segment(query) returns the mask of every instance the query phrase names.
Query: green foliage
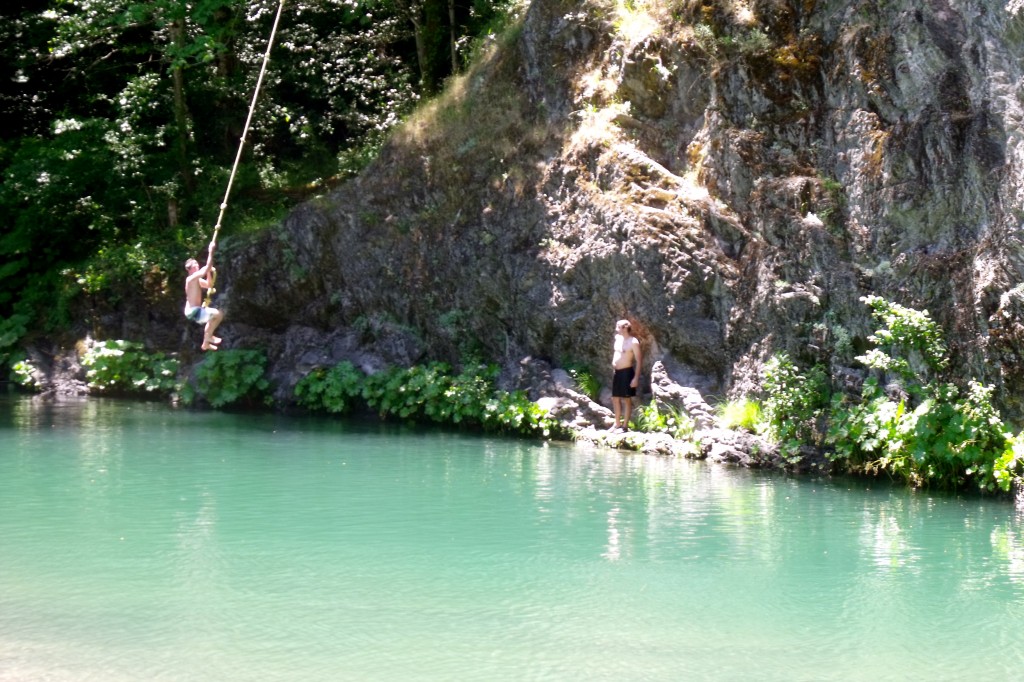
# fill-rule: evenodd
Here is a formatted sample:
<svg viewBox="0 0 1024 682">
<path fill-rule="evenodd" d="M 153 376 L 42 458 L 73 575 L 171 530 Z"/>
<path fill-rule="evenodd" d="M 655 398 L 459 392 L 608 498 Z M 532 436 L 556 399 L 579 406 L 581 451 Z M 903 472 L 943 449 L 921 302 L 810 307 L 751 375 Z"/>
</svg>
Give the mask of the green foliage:
<svg viewBox="0 0 1024 682">
<path fill-rule="evenodd" d="M 765 396 L 763 403 L 763 412 L 768 433 L 779 444 L 780 452 L 789 459 L 797 457 L 802 444 L 817 444 L 820 439 L 816 425 L 828 402 L 830 393 L 826 375 L 818 365 L 803 373 L 790 359 L 787 354 L 781 353 L 772 357 L 765 365 L 763 385 Z"/>
<path fill-rule="evenodd" d="M 451 385 L 450 366 L 445 363 L 435 362 L 426 365 L 417 365 L 407 369 L 391 368 L 368 377 L 364 385 L 363 396 L 369 406 L 377 411 L 382 417 L 394 416 L 404 419 L 441 421 L 437 418 L 445 412 L 445 408 L 439 404 Z"/>
<path fill-rule="evenodd" d="M 546 438 L 561 431 L 557 421 L 550 417 L 546 411 L 536 403 L 530 400 L 524 392 L 519 391 L 510 393 L 498 392 L 485 402 L 482 424 L 485 429 L 530 435 Z"/>
<path fill-rule="evenodd" d="M 830 311 L 825 314 L 823 320 L 814 324 L 813 328 L 815 335 L 823 340 L 834 359 L 844 363 L 853 360 L 854 346 L 853 336 L 848 328 L 838 322 L 834 312 Z"/>
<path fill-rule="evenodd" d="M 168 394 L 177 388 L 178 361 L 161 353 L 146 353 L 141 343 L 121 340 L 95 342 L 85 353 L 81 361 L 83 366 L 88 368 L 86 373 L 88 386 L 100 392 L 118 394 Z"/>
<path fill-rule="evenodd" d="M 716 57 L 719 51 L 718 42 L 713 27 L 706 23 L 701 23 L 693 26 L 693 35 L 695 44 L 699 50 L 709 57 Z"/>
<path fill-rule="evenodd" d="M 38 378 L 38 369 L 27 359 L 14 363 L 11 368 L 13 380 L 18 386 L 29 391 L 36 392 L 42 390 L 42 385 Z"/>
<path fill-rule="evenodd" d="M 68 284 L 72 286 L 75 294 L 80 293 L 103 296 L 107 302 L 117 301 L 128 292 L 139 289 L 146 290 L 155 282 L 158 292 L 163 285 L 168 271 L 178 272 L 181 265 L 181 245 L 162 239 L 145 238 L 130 244 L 111 243 L 101 247 L 92 255 L 80 263 L 78 267 L 65 269 L 63 273 Z"/>
<path fill-rule="evenodd" d="M 864 388 L 865 401 L 851 406 L 838 403 L 833 410 L 833 420 L 827 439 L 834 449 L 830 456 L 834 461 L 845 461 L 849 467 L 872 473 L 884 472 L 911 485 L 962 488 L 972 482 L 983 490 L 1008 489 L 1019 467 L 1014 456 L 1005 457 L 1006 453 L 1014 451 L 1014 445 L 991 401 L 992 388 L 971 381 L 965 396 L 952 383 L 933 389 L 935 396 L 927 398 L 911 410 L 905 399 L 890 399 L 871 381 Z"/>
<path fill-rule="evenodd" d="M 706 56 L 718 58 L 731 55 L 750 57 L 764 54 L 770 51 L 773 46 L 770 36 L 759 27 L 755 27 L 749 30 L 740 31 L 735 35 L 717 32 L 714 27 L 706 23 L 700 23 L 693 27 L 693 36 L 696 47 Z"/>
<path fill-rule="evenodd" d="M 818 176 L 821 188 L 828 198 L 816 207 L 819 216 L 832 232 L 841 233 L 841 221 L 846 204 L 845 187 L 837 180 L 830 177 Z"/>
<path fill-rule="evenodd" d="M 747 398 L 741 398 L 716 405 L 716 413 L 719 425 L 726 429 L 741 429 L 751 432 L 757 432 L 763 422 L 762 407 L 758 401 Z"/>
<path fill-rule="evenodd" d="M 517 0 L 474 0 L 471 13 L 475 20 L 470 32 L 456 40 L 456 50 L 463 68 L 467 67 L 485 53 L 485 49 L 500 36 L 506 40 L 518 34 L 522 23 L 515 23 L 519 10 L 526 6 Z"/>
<path fill-rule="evenodd" d="M 480 365 L 467 367 L 453 379 L 445 394 L 446 401 L 451 407 L 450 419 L 455 423 L 480 424 L 487 428 L 490 414 L 487 410 L 488 401 L 499 394 L 494 385 L 498 370 L 497 365 Z"/>
<path fill-rule="evenodd" d="M 585 395 L 593 401 L 597 401 L 600 394 L 601 384 L 590 371 L 582 367 L 571 365 L 566 369 L 574 380 L 580 392 Z"/>
<path fill-rule="evenodd" d="M 7 318 L 0 319 L 0 362 L 3 366 L 7 366 L 10 360 L 11 354 L 16 347 L 18 343 L 25 335 L 27 331 L 26 326 L 29 321 L 29 316 L 22 314 L 14 314 Z"/>
<path fill-rule="evenodd" d="M 1024 475 L 1024 431 L 1008 441 L 1007 446 L 1003 452 L 993 463 L 993 478 L 1000 491 L 1010 491 L 1014 483 L 1020 481 Z"/>
<path fill-rule="evenodd" d="M 271 399 L 268 393 L 271 384 L 265 375 L 267 358 L 262 352 L 254 350 L 222 350 L 208 353 L 202 363 L 195 368 L 195 391 L 214 407 L 223 407 L 229 405 L 237 405 L 250 406 L 260 404 L 269 406 Z M 194 397 L 190 392 L 183 395 L 189 403 Z"/>
<path fill-rule="evenodd" d="M 881 327 L 870 339 L 882 345 L 857 358 L 873 370 L 894 375 L 901 383 L 895 395 L 886 394 L 875 377 L 867 379 L 857 402 L 841 396 L 834 401 L 827 442 L 833 449 L 829 457 L 853 469 L 875 473 L 882 472 L 915 486 L 932 486 L 956 489 L 972 484 L 985 491 L 1008 490 L 1021 473 L 1019 438 L 1012 440 L 992 402 L 993 388 L 971 380 L 965 392 L 955 385 L 934 380 L 932 376 L 949 365 L 943 334 L 927 314 L 870 297 L 864 299 Z"/>
<path fill-rule="evenodd" d="M 0 26 L 0 51 L 7 88 L 0 140 L 0 317 L 12 315 L 19 300 L 34 315 L 40 310 L 52 327 L 67 325 L 71 304 L 80 293 L 110 298 L 135 288 L 155 264 L 166 271 L 200 246 L 192 237 L 205 238 L 224 190 L 278 3 L 273 0 L 62 0 L 9 7 Z M 248 136 L 250 154 L 236 176 L 226 233 L 265 226 L 294 202 L 320 192 L 369 164 L 390 132 L 418 102 L 424 85 L 442 83 L 468 52 L 475 36 L 486 35 L 514 12 L 515 2 L 484 0 L 457 4 L 288 0 Z"/>
<path fill-rule="evenodd" d="M 343 414 L 350 411 L 354 400 L 362 396 L 364 376 L 351 362 L 344 361 L 330 369 L 315 369 L 304 377 L 296 384 L 295 393 L 298 404 L 303 407 L 315 411 L 323 411 L 334 414 Z"/>
<path fill-rule="evenodd" d="M 639 431 L 651 433 L 665 433 L 678 440 L 687 440 L 691 439 L 695 430 L 695 421 L 682 411 L 669 405 L 659 407 L 659 403 L 655 400 L 633 412 L 633 426 Z"/>
<path fill-rule="evenodd" d="M 338 173 L 339 161 L 350 169 L 353 160 L 361 161 L 349 151 L 375 148 L 379 139 L 403 117 L 417 100 L 415 62 L 402 49 L 408 25 L 395 4 L 354 4 L 343 0 L 328 0 L 290 9 L 280 31 L 278 45 L 270 64 L 267 94 L 254 123 L 254 134 L 267 142 L 267 151 L 287 152 L 296 159 L 311 158 L 317 161 L 326 175 Z M 253 39 L 241 44 L 240 58 L 247 64 L 257 64 L 262 57 L 263 40 Z M 317 58 L 311 58 L 309 47 L 315 45 Z M 268 23 L 260 22 L 262 31 L 270 29 Z"/>
<path fill-rule="evenodd" d="M 497 389 L 494 384 L 497 374 L 497 366 L 469 366 L 458 375 L 452 376 L 450 366 L 444 363 L 435 362 L 406 369 L 392 368 L 367 377 L 363 385 L 363 397 L 368 405 L 384 418 L 393 417 L 414 421 L 475 426 L 490 431 L 499 431 L 544 437 L 551 436 L 559 428 L 557 422 L 548 416 L 546 411 L 521 392 L 508 393 Z"/>
<path fill-rule="evenodd" d="M 926 311 L 919 311 L 890 302 L 878 296 L 867 296 L 860 299 L 871 308 L 873 318 L 883 326 L 868 338 L 878 347 L 857 358 L 869 367 L 893 373 L 901 378 L 918 384 L 929 379 L 929 374 L 943 371 L 949 366 L 949 358 L 942 331 Z"/>
<path fill-rule="evenodd" d="M 734 40 L 740 54 L 749 55 L 753 55 L 766 53 L 772 48 L 773 44 L 770 37 L 759 27 L 755 27 L 739 36 Z"/>
<path fill-rule="evenodd" d="M 846 396 L 838 395 L 834 398 L 831 410 L 832 417 L 826 441 L 833 449 L 829 456 L 834 461 L 845 461 L 855 468 L 861 465 L 866 471 L 873 472 L 884 469 L 897 476 L 908 478 L 908 463 L 901 439 L 899 424 L 906 412 L 906 402 L 889 399 L 879 388 L 875 379 L 869 379 L 863 387 L 860 401 L 851 403 Z"/>
<path fill-rule="evenodd" d="M 83 259 L 106 239 L 113 238 L 127 210 L 124 190 L 118 186 L 120 181 L 110 170 L 114 158 L 104 147 L 103 139 L 110 125 L 99 120 L 57 121 L 51 138 L 36 138 L 20 140 L 3 169 L 3 181 L 0 185 L 0 219 L 5 227 L 0 242 L 0 303 L 13 303 L 25 291 L 40 291 L 41 273 L 58 271 L 66 262 Z M 53 292 L 46 292 L 45 299 L 52 298 Z"/>
</svg>

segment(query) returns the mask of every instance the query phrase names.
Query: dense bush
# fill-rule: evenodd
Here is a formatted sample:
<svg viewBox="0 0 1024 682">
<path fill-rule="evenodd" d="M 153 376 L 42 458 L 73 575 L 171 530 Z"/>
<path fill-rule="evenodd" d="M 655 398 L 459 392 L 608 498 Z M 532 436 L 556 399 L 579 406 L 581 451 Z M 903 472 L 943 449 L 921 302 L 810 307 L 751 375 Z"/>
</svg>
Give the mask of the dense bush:
<svg viewBox="0 0 1024 682">
<path fill-rule="evenodd" d="M 913 485 L 958 488 L 974 485 L 984 490 L 1008 489 L 1019 470 L 1014 441 L 992 403 L 993 388 L 971 380 L 965 389 L 938 379 L 949 362 L 943 334 L 926 311 L 916 311 L 873 296 L 864 299 L 881 327 L 869 338 L 877 347 L 856 358 L 876 373 L 864 383 L 859 400 L 839 398 L 833 403 L 831 424 L 827 440 L 832 449 L 830 457 L 856 471 L 883 472 Z M 890 381 L 884 390 L 879 379 Z"/>
<path fill-rule="evenodd" d="M 450 365 L 436 362 L 425 365 L 418 365 L 408 368 L 393 367 L 368 377 L 364 386 L 363 396 L 368 406 L 375 410 L 383 417 L 392 416 L 410 420 L 443 422 L 448 411 L 442 400 L 451 384 Z"/>
<path fill-rule="evenodd" d="M 345 361 L 329 369 L 319 368 L 314 370 L 301 379 L 295 387 L 295 396 L 299 405 L 313 411 L 323 411 L 334 414 L 343 414 L 349 412 L 353 405 L 353 401 L 361 397 L 364 378 L 363 374 L 351 362 Z"/>
<path fill-rule="evenodd" d="M 826 408 L 830 389 L 820 368 L 802 371 L 783 353 L 766 363 L 763 387 L 765 391 L 764 412 L 769 435 L 778 441 L 783 454 L 796 458 L 802 445 L 824 446 L 831 461 L 849 471 L 885 475 L 912 485 L 959 489 L 973 486 L 985 491 L 1010 490 L 1024 473 L 1024 434 L 1011 437 L 992 401 L 994 389 L 971 380 L 964 388 L 941 379 L 951 363 L 942 331 L 927 312 L 904 307 L 873 295 L 863 299 L 879 328 L 867 339 L 876 346 L 855 359 L 871 370 L 858 395 L 836 394 Z M 819 433 L 820 423 L 828 423 L 827 433 Z"/>
<path fill-rule="evenodd" d="M 262 352 L 253 350 L 222 350 L 206 354 L 206 358 L 195 369 L 195 387 L 187 386 L 182 393 L 183 400 L 187 403 L 193 402 L 197 396 L 201 397 L 214 407 L 222 407 L 230 405 L 250 406 L 271 404 L 271 398 L 268 392 L 270 383 L 265 374 L 267 358 Z"/>
<path fill-rule="evenodd" d="M 494 384 L 497 374 L 497 367 L 493 365 L 476 365 L 468 367 L 460 374 L 453 379 L 446 392 L 446 401 L 451 407 L 451 420 L 456 423 L 465 423 L 470 424 L 479 423 L 485 427 L 500 430 L 503 425 L 515 420 L 501 417 L 508 410 L 502 408 L 501 403 L 495 404 L 494 400 L 508 395 L 497 391 Z M 515 394 L 508 404 L 523 404 L 530 402 L 521 394 Z"/>
<path fill-rule="evenodd" d="M 824 370 L 817 366 L 805 371 L 800 370 L 787 354 L 781 353 L 771 358 L 765 365 L 763 385 L 765 396 L 763 403 L 763 414 L 768 433 L 778 444 L 782 455 L 790 459 L 798 457 L 801 446 L 805 444 L 818 444 L 821 439 L 818 429 L 818 422 L 828 404 L 829 396 L 829 386 Z"/>
<path fill-rule="evenodd" d="M 448 363 L 433 362 L 408 368 L 393 367 L 365 377 L 349 363 L 343 363 L 329 370 L 316 369 L 297 383 L 295 393 L 298 403 L 309 410 L 342 413 L 350 409 L 354 400 L 359 397 L 382 418 L 396 418 L 418 422 L 464 425 L 491 431 L 502 431 L 547 437 L 555 432 L 559 425 L 545 411 L 521 392 L 507 393 L 496 388 L 497 367 L 492 365 L 469 366 L 456 376 Z"/>
<path fill-rule="evenodd" d="M 87 368 L 86 374 L 88 386 L 99 392 L 117 394 L 168 394 L 176 389 L 179 364 L 176 359 L 167 357 L 162 353 L 147 353 L 141 343 L 121 340 L 94 342 L 82 357 L 82 365 Z"/>
</svg>

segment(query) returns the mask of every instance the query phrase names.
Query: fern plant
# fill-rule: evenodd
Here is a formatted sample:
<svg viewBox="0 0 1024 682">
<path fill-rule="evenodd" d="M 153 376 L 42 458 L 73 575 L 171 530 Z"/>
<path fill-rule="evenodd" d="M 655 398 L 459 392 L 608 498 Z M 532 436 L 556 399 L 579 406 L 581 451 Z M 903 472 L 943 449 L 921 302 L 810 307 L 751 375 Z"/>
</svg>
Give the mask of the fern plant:
<svg viewBox="0 0 1024 682">
<path fill-rule="evenodd" d="M 665 433 L 678 440 L 687 440 L 691 439 L 696 428 L 694 420 L 682 411 L 669 405 L 659 406 L 658 401 L 651 401 L 648 405 L 642 406 L 634 412 L 633 423 L 635 430 L 652 433 Z"/>
<path fill-rule="evenodd" d="M 597 401 L 600 394 L 601 385 L 591 372 L 584 368 L 579 366 L 572 365 L 567 368 L 567 371 L 574 380 L 580 392 L 585 395 L 593 401 Z"/>
</svg>

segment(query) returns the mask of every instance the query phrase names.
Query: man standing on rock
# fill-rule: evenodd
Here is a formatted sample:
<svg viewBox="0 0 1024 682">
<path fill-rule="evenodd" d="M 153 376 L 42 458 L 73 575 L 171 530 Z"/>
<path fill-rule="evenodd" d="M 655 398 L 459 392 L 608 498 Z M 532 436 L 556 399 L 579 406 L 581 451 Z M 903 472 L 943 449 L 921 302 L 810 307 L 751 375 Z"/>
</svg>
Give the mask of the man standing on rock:
<svg viewBox="0 0 1024 682">
<path fill-rule="evenodd" d="M 642 353 L 639 341 L 631 333 L 631 323 L 624 319 L 617 322 L 612 365 L 614 369 L 612 389 L 612 400 L 615 423 L 612 430 L 627 431 L 632 411 L 632 397 L 636 395 L 642 364 Z"/>
</svg>

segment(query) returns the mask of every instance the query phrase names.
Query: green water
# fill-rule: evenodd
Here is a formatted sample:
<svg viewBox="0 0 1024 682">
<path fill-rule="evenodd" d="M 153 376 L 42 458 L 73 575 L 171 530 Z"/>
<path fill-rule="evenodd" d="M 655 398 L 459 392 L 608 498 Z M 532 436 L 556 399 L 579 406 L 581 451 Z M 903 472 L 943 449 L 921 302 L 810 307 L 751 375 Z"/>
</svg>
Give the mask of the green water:
<svg viewBox="0 0 1024 682">
<path fill-rule="evenodd" d="M 1024 676 L 1024 526 L 1010 504 L 781 476 L 565 444 L 549 445 L 322 420 L 175 411 L 162 406 L 90 401 L 43 405 L 26 400 L 0 399 L 0 680 L 829 680 L 1010 680 Z"/>
</svg>

